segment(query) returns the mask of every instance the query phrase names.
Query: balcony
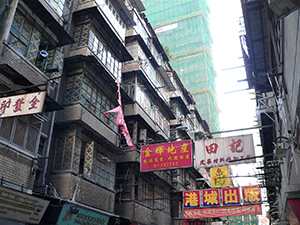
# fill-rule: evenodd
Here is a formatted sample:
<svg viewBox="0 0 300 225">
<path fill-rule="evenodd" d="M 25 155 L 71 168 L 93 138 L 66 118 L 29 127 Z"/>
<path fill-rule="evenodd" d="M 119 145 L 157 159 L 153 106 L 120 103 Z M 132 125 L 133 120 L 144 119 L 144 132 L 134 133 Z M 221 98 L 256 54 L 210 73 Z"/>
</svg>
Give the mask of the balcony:
<svg viewBox="0 0 300 225">
<path fill-rule="evenodd" d="M 110 143 L 116 146 L 120 145 L 119 144 L 119 137 L 118 133 L 114 131 L 106 124 L 99 118 L 94 115 L 90 110 L 85 107 L 80 103 L 76 103 L 78 104 L 67 105 L 63 106 L 66 108 L 64 110 L 60 112 L 59 116 L 58 123 L 62 123 L 77 122 L 83 125 L 86 129 L 91 130 L 97 135 L 103 137 L 103 139 L 107 139 Z"/>
<path fill-rule="evenodd" d="M 51 4 L 51 3 L 44 0 L 24 0 L 23 2 L 27 5 L 38 18 L 40 20 L 56 35 L 59 40 L 57 46 L 62 46 L 73 43 L 73 39 L 65 29 L 64 26 L 68 23 L 70 22 L 70 15 L 71 11 L 70 10 L 66 5 L 55 8 Z M 63 17 L 63 14 L 68 16 Z"/>
</svg>

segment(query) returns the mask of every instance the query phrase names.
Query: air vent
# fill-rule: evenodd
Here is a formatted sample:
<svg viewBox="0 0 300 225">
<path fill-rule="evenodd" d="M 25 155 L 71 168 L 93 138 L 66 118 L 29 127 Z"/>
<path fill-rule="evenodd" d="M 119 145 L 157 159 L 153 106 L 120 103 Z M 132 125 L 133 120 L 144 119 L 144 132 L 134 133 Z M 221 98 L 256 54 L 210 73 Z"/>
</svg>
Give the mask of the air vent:
<svg viewBox="0 0 300 225">
<path fill-rule="evenodd" d="M 278 18 L 279 19 L 283 19 L 281 18 L 285 17 L 294 11 L 300 8 L 300 0 L 269 0 L 268 2 L 271 9 L 276 15 Z"/>
</svg>

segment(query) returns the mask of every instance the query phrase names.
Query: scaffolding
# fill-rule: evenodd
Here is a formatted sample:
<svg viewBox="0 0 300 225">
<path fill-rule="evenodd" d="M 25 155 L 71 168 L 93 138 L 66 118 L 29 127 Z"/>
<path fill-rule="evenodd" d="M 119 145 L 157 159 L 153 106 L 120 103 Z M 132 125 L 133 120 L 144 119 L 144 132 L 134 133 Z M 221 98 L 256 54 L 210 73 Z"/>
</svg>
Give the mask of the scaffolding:
<svg viewBox="0 0 300 225">
<path fill-rule="evenodd" d="M 146 9 L 145 14 L 155 30 L 159 30 L 157 36 L 164 47 L 169 47 L 170 63 L 179 76 L 182 82 L 195 100 L 197 109 L 200 113 L 201 117 L 206 120 L 209 125 L 212 132 L 219 131 L 219 110 L 216 97 L 216 85 L 215 81 L 216 73 L 213 66 L 211 51 L 212 39 L 209 28 L 208 16 L 210 11 L 206 0 L 142 0 Z"/>
</svg>

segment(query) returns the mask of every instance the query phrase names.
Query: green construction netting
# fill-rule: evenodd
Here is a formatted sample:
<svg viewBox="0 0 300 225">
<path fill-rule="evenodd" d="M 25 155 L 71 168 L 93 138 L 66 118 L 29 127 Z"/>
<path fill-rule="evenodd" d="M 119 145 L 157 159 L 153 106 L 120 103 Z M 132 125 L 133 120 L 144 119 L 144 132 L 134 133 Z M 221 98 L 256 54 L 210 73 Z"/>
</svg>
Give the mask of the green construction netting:
<svg viewBox="0 0 300 225">
<path fill-rule="evenodd" d="M 158 28 L 163 31 L 157 33 L 158 38 L 163 45 L 169 47 L 170 63 L 179 76 L 182 82 L 188 90 L 193 96 L 198 110 L 202 118 L 206 120 L 212 131 L 219 131 L 219 109 L 216 100 L 216 86 L 215 81 L 216 73 L 213 66 L 211 54 L 211 50 L 212 40 L 209 28 L 208 16 L 210 12 L 208 7 L 207 0 L 142 0 L 146 9 L 145 13 L 155 31 Z"/>
</svg>

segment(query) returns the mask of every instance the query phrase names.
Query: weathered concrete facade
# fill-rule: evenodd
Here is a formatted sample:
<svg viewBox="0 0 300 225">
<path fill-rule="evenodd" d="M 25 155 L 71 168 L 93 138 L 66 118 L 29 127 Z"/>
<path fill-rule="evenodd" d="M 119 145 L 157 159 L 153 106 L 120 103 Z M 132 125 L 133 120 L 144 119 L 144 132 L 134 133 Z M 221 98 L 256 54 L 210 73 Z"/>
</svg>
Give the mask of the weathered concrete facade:
<svg viewBox="0 0 300 225">
<path fill-rule="evenodd" d="M 157 143 L 173 142 L 177 140 L 197 139 L 196 131 L 209 132 L 209 128 L 197 112 L 191 109 L 195 103 L 168 62 L 168 57 L 143 13 L 144 9 L 142 2 L 138 0 L 121 1 L 95 0 L 12 0 L 0 2 L 0 97 L 4 97 L 46 91 L 46 96 L 42 111 L 34 114 L 4 116 L 4 111 L 11 107 L 17 112 L 23 101 L 9 105 L 9 98 L 0 100 L 0 168 L 1 190 L 16 196 L 14 200 L 7 198 L 5 208 L 10 216 L 0 211 L 0 224 L 43 224 L 84 223 L 92 221 L 96 224 L 178 224 L 183 220 L 182 203 L 182 191 L 196 189 L 198 185 L 197 178 L 202 178 L 201 173 L 192 167 L 184 169 L 141 172 L 140 167 L 141 146 Z M 111 113 L 103 117 L 103 114 L 119 105 L 117 81 L 121 83 L 120 91 L 123 113 L 135 150 L 129 148 L 119 126 L 116 125 L 117 113 Z M 16 210 L 11 210 L 11 206 L 23 198 L 28 199 Z M 34 98 L 30 100 L 32 109 L 41 101 Z M 179 130 L 180 125 L 189 129 Z M 32 211 L 23 212 L 26 207 Z"/>
<path fill-rule="evenodd" d="M 271 224 L 299 224 L 300 218 L 299 212 L 300 196 L 300 189 L 299 168 L 300 164 L 299 151 L 299 104 L 300 78 L 299 74 L 300 70 L 298 59 L 300 53 L 298 47 L 300 43 L 298 37 L 300 31 L 299 28 L 299 1 L 282 1 L 278 0 L 270 1 L 253 1 L 241 0 L 244 14 L 246 35 L 241 37 L 246 39 L 247 46 L 244 46 L 244 57 L 248 83 L 250 88 L 254 88 L 256 92 L 258 121 L 260 125 L 264 126 L 260 133 L 262 143 L 263 151 L 265 155 L 264 164 L 261 168 L 265 172 L 262 185 L 267 188 L 269 207 L 270 205 L 269 218 Z"/>
</svg>

